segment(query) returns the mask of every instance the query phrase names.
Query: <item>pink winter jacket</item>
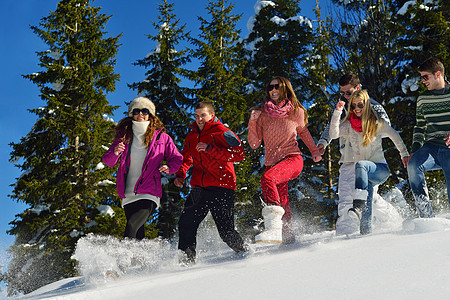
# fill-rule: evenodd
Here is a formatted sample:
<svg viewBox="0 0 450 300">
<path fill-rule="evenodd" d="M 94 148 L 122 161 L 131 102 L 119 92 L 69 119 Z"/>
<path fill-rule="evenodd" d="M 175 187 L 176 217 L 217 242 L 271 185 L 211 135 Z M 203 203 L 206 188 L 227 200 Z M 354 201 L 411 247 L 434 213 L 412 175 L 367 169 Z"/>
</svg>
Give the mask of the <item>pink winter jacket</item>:
<svg viewBox="0 0 450 300">
<path fill-rule="evenodd" d="M 171 137 L 164 132 L 160 133 L 161 130 L 156 130 L 149 146 L 147 154 L 143 164 L 142 172 L 134 188 L 135 194 L 149 194 L 161 198 L 162 194 L 161 175 L 159 168 L 165 159 L 169 168 L 169 173 L 172 174 L 176 172 L 182 164 L 183 158 L 175 146 Z M 118 195 L 122 198 L 126 198 L 124 197 L 126 178 L 130 164 L 129 155 L 130 144 L 125 144 L 125 150 L 118 157 L 114 153 L 114 149 L 121 139 L 117 137 L 108 150 L 103 156 L 102 161 L 108 166 L 113 167 L 120 159 L 120 163 L 117 176 L 117 189 Z"/>
<path fill-rule="evenodd" d="M 272 166 L 276 164 L 286 157 L 293 154 L 301 154 L 296 138 L 299 135 L 310 151 L 312 155 L 319 155 L 319 151 L 304 121 L 304 111 L 301 109 L 296 109 L 284 118 L 271 117 L 264 109 L 257 120 L 250 120 L 248 124 L 248 141 L 251 148 L 254 149 L 258 148 L 264 140 L 265 154 L 265 166 Z"/>
</svg>

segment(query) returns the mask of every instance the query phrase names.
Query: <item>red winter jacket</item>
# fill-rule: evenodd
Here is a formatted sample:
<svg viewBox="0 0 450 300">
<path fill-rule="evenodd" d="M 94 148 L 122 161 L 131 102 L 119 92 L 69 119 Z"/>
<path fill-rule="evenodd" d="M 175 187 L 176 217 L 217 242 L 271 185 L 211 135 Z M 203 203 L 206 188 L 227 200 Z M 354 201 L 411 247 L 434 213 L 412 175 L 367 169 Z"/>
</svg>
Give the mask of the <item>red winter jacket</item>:
<svg viewBox="0 0 450 300">
<path fill-rule="evenodd" d="M 190 126 L 191 130 L 186 137 L 184 147 L 181 153 L 183 156 L 183 162 L 176 176 L 184 179 L 189 168 L 193 165 L 192 176 L 190 183 L 191 187 L 198 186 L 204 187 L 213 186 L 226 188 L 236 190 L 236 179 L 233 162 L 237 162 L 245 159 L 245 153 L 240 140 L 235 133 L 227 128 L 216 117 L 206 123 L 202 131 L 200 131 L 198 125 L 194 121 Z M 209 145 L 206 151 L 202 152 L 197 152 L 196 147 L 200 141 Z"/>
</svg>

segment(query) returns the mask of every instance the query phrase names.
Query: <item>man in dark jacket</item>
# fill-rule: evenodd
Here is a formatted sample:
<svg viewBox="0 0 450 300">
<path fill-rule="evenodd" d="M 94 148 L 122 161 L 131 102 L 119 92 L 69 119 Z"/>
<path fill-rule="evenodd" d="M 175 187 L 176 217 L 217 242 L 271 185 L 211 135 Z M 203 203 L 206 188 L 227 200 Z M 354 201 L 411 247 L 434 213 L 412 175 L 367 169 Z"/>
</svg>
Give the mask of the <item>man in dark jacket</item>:
<svg viewBox="0 0 450 300">
<path fill-rule="evenodd" d="M 191 130 L 187 135 L 182 153 L 183 157 L 183 163 L 176 174 L 175 185 L 179 187 L 183 186 L 187 171 L 193 165 L 191 183 L 192 189 L 186 202 L 178 223 L 179 233 L 179 242 L 178 247 L 182 252 L 180 256 L 180 263 L 189 265 L 195 263 L 196 253 L 196 235 L 199 226 L 210 210 L 220 236 L 225 243 L 236 252 L 247 252 L 247 247 L 234 226 L 234 208 L 236 181 L 233 162 L 237 162 L 245 159 L 245 153 L 240 140 L 236 134 L 223 125 L 215 115 L 213 104 L 205 100 L 197 104 L 195 111 L 195 121 L 190 126 Z"/>
</svg>

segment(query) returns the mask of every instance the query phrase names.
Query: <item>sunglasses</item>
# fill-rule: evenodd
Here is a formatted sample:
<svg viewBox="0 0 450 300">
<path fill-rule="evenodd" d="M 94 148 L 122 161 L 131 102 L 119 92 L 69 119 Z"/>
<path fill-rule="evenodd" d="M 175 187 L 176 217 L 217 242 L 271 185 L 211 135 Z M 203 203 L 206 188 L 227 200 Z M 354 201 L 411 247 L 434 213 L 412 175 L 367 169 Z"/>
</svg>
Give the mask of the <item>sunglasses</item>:
<svg viewBox="0 0 450 300">
<path fill-rule="evenodd" d="M 361 109 L 365 106 L 364 105 L 363 103 L 358 103 L 357 105 L 353 104 L 351 104 L 351 108 L 354 109 L 357 107 Z"/>
<path fill-rule="evenodd" d="M 139 115 L 141 113 L 144 115 L 149 115 L 150 112 L 149 111 L 147 108 L 140 109 L 136 108 L 137 109 L 133 109 L 133 112 L 132 110 L 133 115 Z"/>
<path fill-rule="evenodd" d="M 348 95 L 346 96 L 351 96 L 352 94 L 353 93 L 348 91 L 346 92 L 341 92 L 343 91 L 340 92 L 341 96 Z"/>
<path fill-rule="evenodd" d="M 279 90 L 279 84 L 272 85 L 272 84 L 268 86 L 268 91 L 272 91 L 275 87 L 276 90 Z"/>
<path fill-rule="evenodd" d="M 429 76 L 434 75 L 432 74 L 426 74 L 421 76 L 420 75 L 420 80 L 423 81 L 428 81 L 429 80 Z"/>
</svg>

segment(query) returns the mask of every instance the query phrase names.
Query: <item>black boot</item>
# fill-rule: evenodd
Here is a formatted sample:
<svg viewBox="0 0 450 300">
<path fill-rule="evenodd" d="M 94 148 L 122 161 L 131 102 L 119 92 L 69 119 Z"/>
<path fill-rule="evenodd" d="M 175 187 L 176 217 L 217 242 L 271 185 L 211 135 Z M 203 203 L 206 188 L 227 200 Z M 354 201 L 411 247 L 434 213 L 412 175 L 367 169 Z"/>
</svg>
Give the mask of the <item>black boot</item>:
<svg viewBox="0 0 450 300">
<path fill-rule="evenodd" d="M 187 248 L 185 251 L 181 250 L 181 252 L 179 256 L 179 264 L 183 266 L 190 266 L 195 264 L 196 260 L 196 253 L 195 249 Z"/>
<path fill-rule="evenodd" d="M 348 210 L 348 215 L 355 223 L 360 224 L 362 212 L 362 210 L 365 205 L 366 201 L 361 199 L 354 199 L 353 202 L 353 207 Z"/>
</svg>

